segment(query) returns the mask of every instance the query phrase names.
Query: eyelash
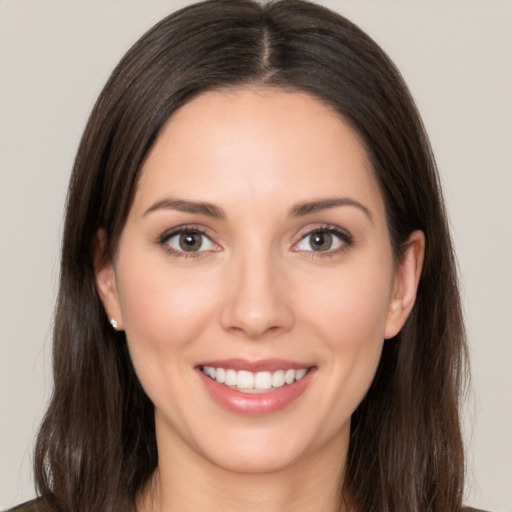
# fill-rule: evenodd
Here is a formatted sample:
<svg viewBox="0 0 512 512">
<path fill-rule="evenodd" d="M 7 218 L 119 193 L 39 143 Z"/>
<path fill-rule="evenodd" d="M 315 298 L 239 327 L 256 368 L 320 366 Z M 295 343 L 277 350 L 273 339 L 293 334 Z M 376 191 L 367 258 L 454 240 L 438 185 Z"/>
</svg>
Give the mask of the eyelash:
<svg viewBox="0 0 512 512">
<path fill-rule="evenodd" d="M 294 252 L 302 252 L 307 257 L 317 258 L 318 257 L 326 257 L 331 258 L 347 250 L 355 245 L 354 237 L 346 230 L 337 226 L 327 224 L 325 225 L 321 225 L 307 231 L 300 235 L 300 241 L 293 245 L 295 246 L 316 233 L 327 233 L 336 237 L 341 243 L 340 247 L 332 250 L 320 251 L 303 251 L 297 250 Z"/>
<path fill-rule="evenodd" d="M 316 258 L 317 257 L 332 257 L 347 250 L 355 245 L 353 237 L 348 231 L 337 226 L 331 225 L 320 225 L 301 234 L 299 241 L 294 244 L 294 247 L 316 233 L 327 233 L 336 237 L 341 242 L 341 246 L 333 250 L 319 251 L 304 251 L 291 248 L 293 251 L 302 253 L 308 257 Z M 194 225 L 183 225 L 164 232 L 158 237 L 157 242 L 167 252 L 174 257 L 181 258 L 195 258 L 203 256 L 206 251 L 180 251 L 173 248 L 168 243 L 172 237 L 186 233 L 198 234 L 208 239 L 212 244 L 216 245 L 208 234 L 202 227 Z"/>
<path fill-rule="evenodd" d="M 183 225 L 167 231 L 158 237 L 157 243 L 163 247 L 166 252 L 168 252 L 171 256 L 179 258 L 195 258 L 203 256 L 205 251 L 180 251 L 173 248 L 168 244 L 169 240 L 175 236 L 187 233 L 194 234 L 198 234 L 208 239 L 212 244 L 216 245 L 204 229 L 199 226 L 193 225 Z"/>
</svg>

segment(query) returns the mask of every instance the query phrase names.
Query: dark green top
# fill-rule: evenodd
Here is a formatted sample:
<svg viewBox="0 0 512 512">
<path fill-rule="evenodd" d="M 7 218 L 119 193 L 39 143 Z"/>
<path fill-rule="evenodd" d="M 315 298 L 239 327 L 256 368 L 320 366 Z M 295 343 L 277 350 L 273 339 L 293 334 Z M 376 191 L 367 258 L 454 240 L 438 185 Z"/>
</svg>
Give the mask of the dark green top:
<svg viewBox="0 0 512 512">
<path fill-rule="evenodd" d="M 48 510 L 40 498 L 23 504 L 8 510 L 7 512 L 48 512 Z M 485 512 L 485 511 L 468 507 L 464 509 L 464 512 Z"/>
<path fill-rule="evenodd" d="M 47 507 L 41 499 L 35 499 L 15 507 L 6 511 L 7 512 L 48 512 L 49 509 Z"/>
<path fill-rule="evenodd" d="M 48 509 L 40 499 L 36 499 L 17 506 L 13 508 L 6 511 L 7 512 L 48 512 Z"/>
</svg>

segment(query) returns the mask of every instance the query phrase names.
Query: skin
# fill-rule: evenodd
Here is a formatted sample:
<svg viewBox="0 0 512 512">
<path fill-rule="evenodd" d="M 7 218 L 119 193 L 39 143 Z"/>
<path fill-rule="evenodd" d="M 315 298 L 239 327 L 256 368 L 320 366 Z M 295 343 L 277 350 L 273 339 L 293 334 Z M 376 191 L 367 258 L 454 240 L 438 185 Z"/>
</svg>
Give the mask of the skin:
<svg viewBox="0 0 512 512">
<path fill-rule="evenodd" d="M 139 510 L 280 510 L 334 511 L 343 509 L 340 493 L 349 438 L 350 417 L 368 390 L 376 371 L 384 339 L 397 335 L 413 305 L 422 263 L 424 240 L 422 232 L 412 232 L 404 256 L 397 263 L 392 254 L 383 199 L 362 146 L 352 128 L 330 109 L 309 95 L 273 90 L 248 88 L 204 93 L 180 109 L 168 121 L 145 161 L 135 197 L 122 234 L 115 261 L 102 263 L 103 232 L 98 233 L 97 286 L 107 313 L 125 330 L 135 370 L 154 407 L 160 463 L 150 489 L 140 497 Z M 275 413 L 251 417 L 238 415 L 219 406 L 207 393 L 195 366 L 201 361 L 225 359 L 239 356 L 254 360 L 277 358 L 305 363 L 317 369 L 305 391 L 287 407 Z M 178 256 L 179 237 L 163 240 L 163 234 L 181 225 L 193 226 L 207 233 L 200 251 Z M 224 212 L 224 219 L 156 204 L 169 198 L 210 203 Z M 348 240 L 333 235 L 333 249 L 312 251 L 310 231 L 334 227 L 349 233 Z M 354 202 L 299 215 L 289 215 L 297 204 L 340 197 Z"/>
</svg>

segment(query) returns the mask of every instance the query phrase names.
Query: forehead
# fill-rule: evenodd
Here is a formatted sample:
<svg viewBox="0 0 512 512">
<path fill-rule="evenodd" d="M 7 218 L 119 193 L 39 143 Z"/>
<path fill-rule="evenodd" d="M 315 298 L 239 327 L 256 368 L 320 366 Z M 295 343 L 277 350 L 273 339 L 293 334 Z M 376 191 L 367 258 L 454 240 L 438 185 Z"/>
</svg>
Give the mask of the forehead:
<svg viewBox="0 0 512 512">
<path fill-rule="evenodd" d="M 136 201 L 164 194 L 186 196 L 210 202 L 227 201 L 229 195 L 252 203 L 255 197 L 282 202 L 343 194 L 365 196 L 372 201 L 382 202 L 374 174 L 360 139 L 347 122 L 324 103 L 305 93 L 259 88 L 246 88 L 207 92 L 200 95 L 174 113 L 163 128 L 143 166 Z"/>
</svg>

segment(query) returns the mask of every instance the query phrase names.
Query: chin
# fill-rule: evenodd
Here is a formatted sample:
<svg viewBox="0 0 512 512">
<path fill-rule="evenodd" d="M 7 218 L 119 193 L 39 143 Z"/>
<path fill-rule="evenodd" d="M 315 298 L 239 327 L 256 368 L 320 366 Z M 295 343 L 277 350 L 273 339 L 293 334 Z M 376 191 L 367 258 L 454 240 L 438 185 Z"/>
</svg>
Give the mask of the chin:
<svg viewBox="0 0 512 512">
<path fill-rule="evenodd" d="M 341 446 L 346 446 L 350 429 L 350 421 L 345 428 L 337 432 L 329 432 L 328 428 L 321 432 L 317 432 L 313 427 L 309 428 L 303 423 L 299 429 L 297 425 L 283 429 L 262 428 L 261 430 L 255 429 L 241 429 L 225 433 L 223 437 L 211 437 L 217 442 L 204 444 L 200 448 L 200 455 L 214 465 L 227 471 L 240 474 L 261 474 L 282 472 L 299 468 L 303 464 L 314 465 L 314 459 L 321 454 L 342 452 Z"/>
<path fill-rule="evenodd" d="M 242 475 L 247 474 L 247 475 L 275 473 L 283 471 L 292 468 L 300 462 L 301 457 L 296 454 L 283 453 L 276 448 L 270 448 L 264 451 L 260 450 L 258 454 L 247 450 L 243 454 L 239 451 L 235 453 L 231 452 L 221 454 L 213 454 L 209 459 L 212 464 L 226 471 Z"/>
</svg>

